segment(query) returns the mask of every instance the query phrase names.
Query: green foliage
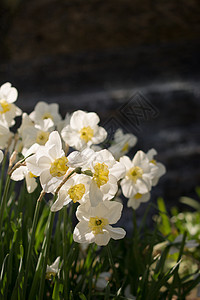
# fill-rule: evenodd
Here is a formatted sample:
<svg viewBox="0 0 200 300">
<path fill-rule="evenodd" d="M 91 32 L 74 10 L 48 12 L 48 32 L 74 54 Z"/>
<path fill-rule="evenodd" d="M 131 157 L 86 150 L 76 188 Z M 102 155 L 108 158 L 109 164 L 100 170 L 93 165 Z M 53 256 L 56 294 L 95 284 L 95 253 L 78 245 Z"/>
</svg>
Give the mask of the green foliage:
<svg viewBox="0 0 200 300">
<path fill-rule="evenodd" d="M 126 299 L 131 298 L 130 294 L 138 300 L 151 300 L 172 299 L 173 295 L 182 300 L 200 283 L 199 267 L 200 253 L 199 249 L 200 233 L 200 211 L 195 200 L 182 199 L 182 202 L 186 203 L 197 209 L 193 212 L 178 212 L 176 208 L 172 208 L 172 217 L 169 216 L 163 199 L 158 198 L 158 215 L 152 229 L 147 226 L 147 219 L 151 204 L 147 209 L 139 226 L 137 222 L 137 215 L 133 210 L 133 231 L 131 236 L 119 241 L 111 241 L 107 247 L 99 248 L 93 244 L 85 247 L 73 241 L 73 219 L 75 206 L 66 207 L 54 215 L 50 213 L 49 201 L 43 199 L 39 205 L 37 201 L 40 194 L 39 188 L 30 195 L 22 184 L 19 194 L 15 194 L 14 188 L 8 184 L 4 187 L 2 176 L 1 181 L 2 193 L 6 203 L 1 204 L 1 209 L 5 204 L 5 211 L 1 213 L 2 221 L 1 225 L 0 254 L 1 265 L 0 272 L 0 299 L 30 299 L 51 299 L 55 300 L 66 299 L 80 299 L 84 300 L 97 299 Z M 51 265 L 59 255 L 60 259 L 57 273 L 46 276 L 46 264 Z M 101 287 L 99 281 L 102 272 L 108 272 Z M 192 249 L 188 245 L 192 242 L 197 242 Z M 177 243 L 176 238 L 181 234 L 181 238 Z M 189 264 L 190 268 L 186 269 L 184 264 Z"/>
</svg>

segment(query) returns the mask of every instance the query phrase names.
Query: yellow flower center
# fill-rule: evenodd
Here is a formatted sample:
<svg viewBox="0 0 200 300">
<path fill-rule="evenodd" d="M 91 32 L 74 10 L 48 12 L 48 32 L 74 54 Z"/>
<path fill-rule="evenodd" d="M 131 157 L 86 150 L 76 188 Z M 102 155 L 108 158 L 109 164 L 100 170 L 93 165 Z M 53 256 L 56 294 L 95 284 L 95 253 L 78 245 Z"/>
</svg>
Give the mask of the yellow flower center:
<svg viewBox="0 0 200 300">
<path fill-rule="evenodd" d="M 35 178 L 38 177 L 31 172 L 29 172 L 29 177 L 31 178 Z"/>
<path fill-rule="evenodd" d="M 60 177 L 65 175 L 68 169 L 68 166 L 66 165 L 68 161 L 69 160 L 65 157 L 62 157 L 55 160 L 55 161 L 51 163 L 50 172 L 50 174 L 54 177 Z"/>
<path fill-rule="evenodd" d="M 53 272 L 47 272 L 46 275 L 46 279 L 48 280 L 53 279 L 51 278 L 56 276 L 56 272 L 51 271 Z"/>
<path fill-rule="evenodd" d="M 95 172 L 94 172 L 93 176 L 94 180 L 99 188 L 103 185 L 107 183 L 109 179 L 109 173 L 108 166 L 104 163 L 100 164 L 102 163 L 97 163 L 94 167 Z"/>
<path fill-rule="evenodd" d="M 71 187 L 68 191 L 68 193 L 73 202 L 75 203 L 80 200 L 81 200 L 85 192 L 85 185 L 80 183 L 80 184 L 75 185 Z"/>
<path fill-rule="evenodd" d="M 123 152 L 127 152 L 129 149 L 129 144 L 127 143 L 126 142 L 121 150 Z"/>
<path fill-rule="evenodd" d="M 143 172 L 142 168 L 141 168 L 137 166 L 136 166 L 132 168 L 128 171 L 127 176 L 132 180 L 133 180 L 134 183 L 136 183 L 137 179 L 142 178 Z"/>
<path fill-rule="evenodd" d="M 11 107 L 11 104 L 4 100 L 0 100 L 0 104 L 2 108 L 2 111 L 1 109 L 0 113 L 3 114 L 7 112 L 10 111 Z"/>
<path fill-rule="evenodd" d="M 47 112 L 43 114 L 42 118 L 43 120 L 46 119 L 51 118 L 49 119 L 53 120 L 53 116 L 48 112 Z"/>
<path fill-rule="evenodd" d="M 95 234 L 103 234 L 103 228 L 107 225 L 109 224 L 108 219 L 107 219 L 100 217 L 101 218 L 97 217 L 90 217 L 89 223 L 88 225 L 91 229 L 93 233 L 93 234 L 97 235 Z"/>
<path fill-rule="evenodd" d="M 89 125 L 88 127 L 84 127 L 79 131 L 81 139 L 83 139 L 86 143 L 90 140 L 92 139 L 94 132 L 93 134 L 93 130 Z"/>
<path fill-rule="evenodd" d="M 136 194 L 135 194 L 134 198 L 137 200 L 141 198 L 142 196 L 142 194 L 138 193 Z"/>
<path fill-rule="evenodd" d="M 44 144 L 48 141 L 49 135 L 51 133 L 43 131 L 42 130 L 37 133 L 36 142 L 40 145 L 46 145 Z"/>
<path fill-rule="evenodd" d="M 156 160 L 153 159 L 149 162 L 152 163 L 155 165 L 156 165 Z"/>
</svg>

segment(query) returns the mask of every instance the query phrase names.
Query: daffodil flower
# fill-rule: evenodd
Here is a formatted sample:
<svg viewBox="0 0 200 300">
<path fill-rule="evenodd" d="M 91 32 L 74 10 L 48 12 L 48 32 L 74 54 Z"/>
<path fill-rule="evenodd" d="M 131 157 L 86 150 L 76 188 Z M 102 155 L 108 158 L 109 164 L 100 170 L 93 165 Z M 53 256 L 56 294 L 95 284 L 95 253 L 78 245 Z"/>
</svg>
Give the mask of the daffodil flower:
<svg viewBox="0 0 200 300">
<path fill-rule="evenodd" d="M 52 132 L 53 131 L 55 126 L 54 125 L 53 121 L 50 119 L 45 119 L 40 121 L 40 123 L 36 124 L 33 122 L 27 114 L 23 114 L 22 124 L 18 131 L 22 139 L 22 142 L 25 148 L 29 148 L 31 146 L 35 143 L 36 143 L 40 145 L 45 145 L 48 140 L 51 131 Z"/>
<path fill-rule="evenodd" d="M 46 278 L 50 280 L 53 275 L 54 278 L 57 274 L 59 275 L 60 268 L 59 267 L 60 261 L 60 257 L 61 256 L 57 257 L 55 261 L 49 266 L 50 265 L 47 265 L 46 274 Z"/>
<path fill-rule="evenodd" d="M 91 207 L 88 203 L 78 206 L 76 213 L 77 218 L 79 222 L 76 226 L 73 233 L 73 238 L 75 242 L 82 243 L 91 243 L 95 242 L 99 246 L 107 245 L 111 237 L 116 240 L 121 239 L 126 235 L 125 230 L 121 228 L 112 227 L 111 225 L 116 223 L 120 219 L 122 210 L 123 207 L 121 203 L 113 201 L 104 201 L 99 203 L 99 205 L 95 207 Z"/>
<path fill-rule="evenodd" d="M 131 208 L 136 209 L 140 206 L 141 203 L 147 202 L 150 198 L 150 194 L 149 192 L 144 194 L 136 193 L 133 197 L 129 198 L 129 199 L 127 203 L 128 208 L 129 207 L 133 207 Z"/>
<path fill-rule="evenodd" d="M 59 109 L 59 107 L 57 103 L 53 103 L 49 104 L 45 102 L 41 101 L 37 103 L 34 110 L 29 116 L 35 123 L 36 124 L 41 124 L 41 120 L 42 121 L 46 119 L 51 119 L 54 124 L 55 125 L 56 125 L 61 121 L 61 117 L 58 111 Z"/>
<path fill-rule="evenodd" d="M 7 82 L 0 87 L 0 121 L 1 121 L 7 124 L 9 127 L 15 124 L 14 118 L 17 116 L 21 115 L 22 111 L 14 104 L 13 103 L 17 100 L 18 94 L 16 88 L 10 86 L 12 85 L 8 82 Z"/>
<path fill-rule="evenodd" d="M 38 185 L 36 180 L 37 176 L 30 171 L 26 165 L 22 165 L 13 172 L 11 176 L 11 179 L 15 181 L 20 181 L 24 179 L 25 177 L 26 185 L 28 193 L 31 193 L 36 189 L 37 185 Z M 27 150 L 28 151 L 23 151 L 23 153 L 24 157 L 28 157 L 30 154 L 35 153 L 36 153 L 39 147 L 39 145 L 35 144 L 34 145 Z"/>
<path fill-rule="evenodd" d="M 158 162 L 154 159 L 154 157 L 157 153 L 158 152 L 154 149 L 150 149 L 147 153 L 147 156 L 150 162 L 151 163 L 157 166 L 157 171 L 152 180 L 152 186 L 155 186 L 158 182 L 159 178 L 166 173 L 166 169 L 164 165 L 162 163 Z"/>
<path fill-rule="evenodd" d="M 137 138 L 135 135 L 128 133 L 124 134 L 122 130 L 123 129 L 119 129 L 115 132 L 114 137 L 114 139 L 111 146 L 108 149 L 113 155 L 117 161 L 121 156 L 122 156 L 129 152 L 129 151 L 137 142 Z"/>
<path fill-rule="evenodd" d="M 138 151 L 131 162 L 130 158 L 128 156 L 124 156 L 119 159 L 120 163 L 123 164 L 126 169 L 126 174 L 125 178 L 121 181 L 121 185 L 122 191 L 125 197 L 130 198 L 131 198 L 138 193 L 143 194 L 148 193 L 151 189 L 152 185 L 152 181 L 156 173 L 157 173 L 158 167 L 150 162 L 146 154 L 142 151 Z"/>
<path fill-rule="evenodd" d="M 64 141 L 70 146 L 80 151 L 87 147 L 89 147 L 94 144 L 98 144 L 102 142 L 106 139 L 107 135 L 106 130 L 102 127 L 98 126 L 98 124 L 100 120 L 97 114 L 93 112 L 89 112 L 89 113 L 79 110 L 75 112 L 71 116 L 70 120 L 70 124 L 63 128 L 62 132 L 61 130 L 61 135 Z"/>
<path fill-rule="evenodd" d="M 70 202 L 82 204 L 89 200 L 89 192 L 90 180 L 89 176 L 88 176 L 81 174 L 73 174 L 75 175 L 68 179 L 68 180 L 59 191 L 57 200 L 53 204 L 51 208 L 51 211 L 57 211 L 61 209 L 65 206 L 69 204 Z"/>
<path fill-rule="evenodd" d="M 40 182 L 44 192 L 50 193 L 50 192 L 54 193 L 66 174 L 69 170 L 69 167 L 67 165 L 68 160 L 62 148 L 62 144 L 61 139 L 57 131 L 53 131 L 49 136 L 49 138 L 45 145 L 39 147 L 37 153 L 26 160 L 27 167 L 33 174 L 40 177 Z"/>
</svg>

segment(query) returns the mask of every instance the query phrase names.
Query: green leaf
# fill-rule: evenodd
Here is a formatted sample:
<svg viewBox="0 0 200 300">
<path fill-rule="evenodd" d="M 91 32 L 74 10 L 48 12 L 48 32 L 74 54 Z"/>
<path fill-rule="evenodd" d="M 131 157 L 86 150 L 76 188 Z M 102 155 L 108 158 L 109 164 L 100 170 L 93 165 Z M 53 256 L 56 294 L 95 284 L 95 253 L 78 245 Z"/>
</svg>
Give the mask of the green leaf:
<svg viewBox="0 0 200 300">
<path fill-rule="evenodd" d="M 187 197 L 181 197 L 180 200 L 180 202 L 189 206 L 193 208 L 198 211 L 200 211 L 200 203 L 197 201 L 191 198 Z"/>
<path fill-rule="evenodd" d="M 81 300 L 87 300 L 86 296 L 82 293 L 80 292 L 78 293 Z"/>
<path fill-rule="evenodd" d="M 162 233 L 166 236 L 170 234 L 171 232 L 171 227 L 170 222 L 166 208 L 163 198 L 161 198 L 159 197 L 157 201 L 158 202 L 159 214 L 161 218 L 161 220 L 162 222 L 160 227 L 159 228 Z"/>
</svg>

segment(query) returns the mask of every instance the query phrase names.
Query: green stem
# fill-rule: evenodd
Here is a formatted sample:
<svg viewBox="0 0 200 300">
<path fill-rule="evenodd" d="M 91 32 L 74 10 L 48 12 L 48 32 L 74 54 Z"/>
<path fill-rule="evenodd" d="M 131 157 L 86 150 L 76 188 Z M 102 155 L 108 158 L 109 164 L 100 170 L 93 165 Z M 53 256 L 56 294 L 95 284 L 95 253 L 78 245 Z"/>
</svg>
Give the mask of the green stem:
<svg viewBox="0 0 200 300">
<path fill-rule="evenodd" d="M 120 285 L 117 271 L 115 266 L 114 263 L 111 251 L 110 246 L 108 243 L 106 247 L 109 260 L 110 266 L 113 271 L 114 276 L 115 278 L 117 289 L 119 289 Z"/>
<path fill-rule="evenodd" d="M 3 161 L 2 164 L 1 172 L 0 187 L 0 198 L 2 195 L 2 191 L 4 180 L 4 176 L 6 163 L 7 159 L 7 155 L 4 155 Z"/>
<path fill-rule="evenodd" d="M 7 176 L 5 187 L 4 192 L 2 199 L 0 211 L 0 235 L 1 237 L 1 233 L 3 221 L 3 217 L 6 206 L 6 202 L 8 197 L 8 192 L 10 184 L 10 176 Z"/>
<path fill-rule="evenodd" d="M 67 239 L 66 235 L 67 231 L 67 207 L 68 206 L 64 207 L 64 214 L 63 219 L 64 217 L 63 236 L 63 286 L 67 288 L 64 288 L 64 299 L 67 300 L 68 300 L 69 291 L 69 287 L 67 275 L 68 272 L 67 271 L 68 268 L 67 263 Z"/>
<path fill-rule="evenodd" d="M 31 257 L 33 249 L 35 237 L 35 233 L 38 221 L 40 207 L 42 198 L 43 198 L 44 194 L 44 192 L 41 192 L 40 196 L 37 201 L 35 210 L 34 215 L 32 227 L 30 243 L 29 243 L 27 255 L 25 269 L 24 283 L 24 287 L 23 292 L 24 299 L 26 299 L 26 294 L 27 284 L 29 272 L 31 260 Z"/>
<path fill-rule="evenodd" d="M 53 226 L 54 219 L 55 213 L 50 211 L 50 218 L 49 223 L 47 229 L 47 233 L 46 247 L 44 252 L 44 256 L 42 272 L 40 284 L 39 295 L 39 300 L 43 300 L 43 298 L 45 282 L 46 273 L 47 263 L 49 252 L 51 239 Z M 56 196 L 55 197 L 56 199 Z"/>
</svg>

